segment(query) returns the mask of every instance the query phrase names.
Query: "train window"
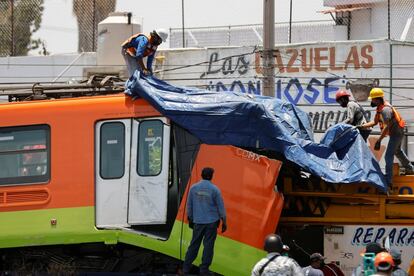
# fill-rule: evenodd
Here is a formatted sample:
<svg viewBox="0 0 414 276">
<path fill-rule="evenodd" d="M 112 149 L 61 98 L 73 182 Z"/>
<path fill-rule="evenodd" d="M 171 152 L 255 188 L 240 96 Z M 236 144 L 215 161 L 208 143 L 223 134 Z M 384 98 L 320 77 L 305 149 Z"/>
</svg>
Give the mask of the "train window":
<svg viewBox="0 0 414 276">
<path fill-rule="evenodd" d="M 108 122 L 101 125 L 100 146 L 100 174 L 101 178 L 106 179 L 113 179 L 122 178 L 124 174 L 125 166 L 125 127 L 123 123 L 119 122 Z"/>
<path fill-rule="evenodd" d="M 39 125 L 35 126 L 13 127 L 0 128 L 0 185 L 35 183 L 43 183 L 49 181 L 50 177 L 50 127 L 46 125 Z"/>
<path fill-rule="evenodd" d="M 142 121 L 139 126 L 138 149 L 138 158 L 137 171 L 140 176 L 154 176 L 158 175 L 161 171 L 162 167 L 162 156 L 163 134 L 163 123 L 159 120 L 148 120 L 146 121 Z"/>
</svg>

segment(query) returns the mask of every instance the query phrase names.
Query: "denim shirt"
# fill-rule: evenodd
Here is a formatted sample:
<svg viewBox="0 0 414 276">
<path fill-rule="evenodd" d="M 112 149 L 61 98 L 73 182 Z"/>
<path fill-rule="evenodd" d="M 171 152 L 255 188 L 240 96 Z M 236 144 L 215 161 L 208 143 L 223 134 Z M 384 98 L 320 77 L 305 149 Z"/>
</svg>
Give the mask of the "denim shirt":
<svg viewBox="0 0 414 276">
<path fill-rule="evenodd" d="M 143 58 L 144 50 L 145 52 L 148 42 L 148 38 L 145 36 L 139 36 L 137 37 L 131 41 L 131 46 L 135 48 L 136 48 L 136 58 Z M 150 69 L 152 68 L 153 58 L 154 60 L 154 54 L 147 56 L 147 68 Z"/>
<path fill-rule="evenodd" d="M 202 180 L 196 184 L 190 189 L 187 203 L 187 212 L 190 219 L 192 219 L 194 223 L 199 224 L 206 224 L 215 222 L 221 219 L 225 219 L 226 215 L 225 211 L 224 204 L 219 188 L 209 181 L 207 180 Z"/>
</svg>

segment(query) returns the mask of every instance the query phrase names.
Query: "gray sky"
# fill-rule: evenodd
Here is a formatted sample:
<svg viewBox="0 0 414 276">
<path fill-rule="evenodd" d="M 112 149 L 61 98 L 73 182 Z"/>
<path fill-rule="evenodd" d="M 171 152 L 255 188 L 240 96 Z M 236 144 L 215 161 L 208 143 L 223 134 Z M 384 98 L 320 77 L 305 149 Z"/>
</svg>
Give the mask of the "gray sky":
<svg viewBox="0 0 414 276">
<path fill-rule="evenodd" d="M 185 10 L 185 27 L 196 27 L 251 24 L 258 24 L 262 23 L 263 9 L 263 0 L 184 0 Z M 72 53 L 77 51 L 77 43 L 78 37 L 76 20 L 72 12 L 72 0 L 45 0 L 45 8 L 43 16 L 41 29 L 35 35 L 36 38 L 41 38 L 46 41 L 46 46 L 49 52 L 53 54 L 62 53 Z M 163 28 L 167 29 L 181 27 L 181 0 L 153 0 L 149 1 L 137 0 L 117 0 L 116 11 L 130 11 L 141 22 L 143 22 L 143 31 L 148 32 L 157 28 Z M 330 17 L 316 12 L 325 9 L 323 6 L 323 0 L 293 0 L 293 20 L 298 21 L 309 20 L 330 19 Z M 290 0 L 275 0 L 275 18 L 276 22 L 284 22 L 289 20 L 289 6 Z M 32 51 L 32 55 L 37 55 L 37 51 Z"/>
</svg>

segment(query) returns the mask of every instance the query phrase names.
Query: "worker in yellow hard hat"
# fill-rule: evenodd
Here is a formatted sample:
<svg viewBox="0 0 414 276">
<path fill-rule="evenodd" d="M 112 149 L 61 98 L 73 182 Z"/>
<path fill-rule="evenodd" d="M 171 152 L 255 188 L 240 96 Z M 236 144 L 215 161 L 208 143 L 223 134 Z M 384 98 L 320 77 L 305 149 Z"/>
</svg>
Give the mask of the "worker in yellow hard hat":
<svg viewBox="0 0 414 276">
<path fill-rule="evenodd" d="M 414 174 L 414 168 L 401 147 L 404 134 L 405 122 L 394 107 L 384 100 L 384 93 L 382 89 L 378 88 L 373 88 L 370 92 L 369 98 L 371 101 L 371 106 L 376 108 L 376 114 L 373 121 L 367 123 L 360 126 L 360 128 L 368 128 L 379 124 L 381 130 L 381 134 L 375 145 L 374 150 L 380 150 L 381 142 L 385 136 L 389 135 L 389 140 L 385 155 L 386 167 L 385 166 L 386 174 L 386 178 L 389 185 L 392 185 L 392 167 L 394 158 L 394 154 L 397 157 L 405 169 L 405 174 Z"/>
</svg>

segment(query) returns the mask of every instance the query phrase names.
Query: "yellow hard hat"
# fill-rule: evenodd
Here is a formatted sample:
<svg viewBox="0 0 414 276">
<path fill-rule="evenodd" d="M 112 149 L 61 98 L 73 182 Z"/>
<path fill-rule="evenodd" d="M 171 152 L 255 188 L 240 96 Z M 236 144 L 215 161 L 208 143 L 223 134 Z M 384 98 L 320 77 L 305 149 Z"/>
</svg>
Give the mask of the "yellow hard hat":
<svg viewBox="0 0 414 276">
<path fill-rule="evenodd" d="M 370 92 L 369 98 L 367 99 L 371 100 L 375 98 L 377 98 L 384 97 L 384 93 L 382 89 L 380 88 L 373 88 Z"/>
</svg>

